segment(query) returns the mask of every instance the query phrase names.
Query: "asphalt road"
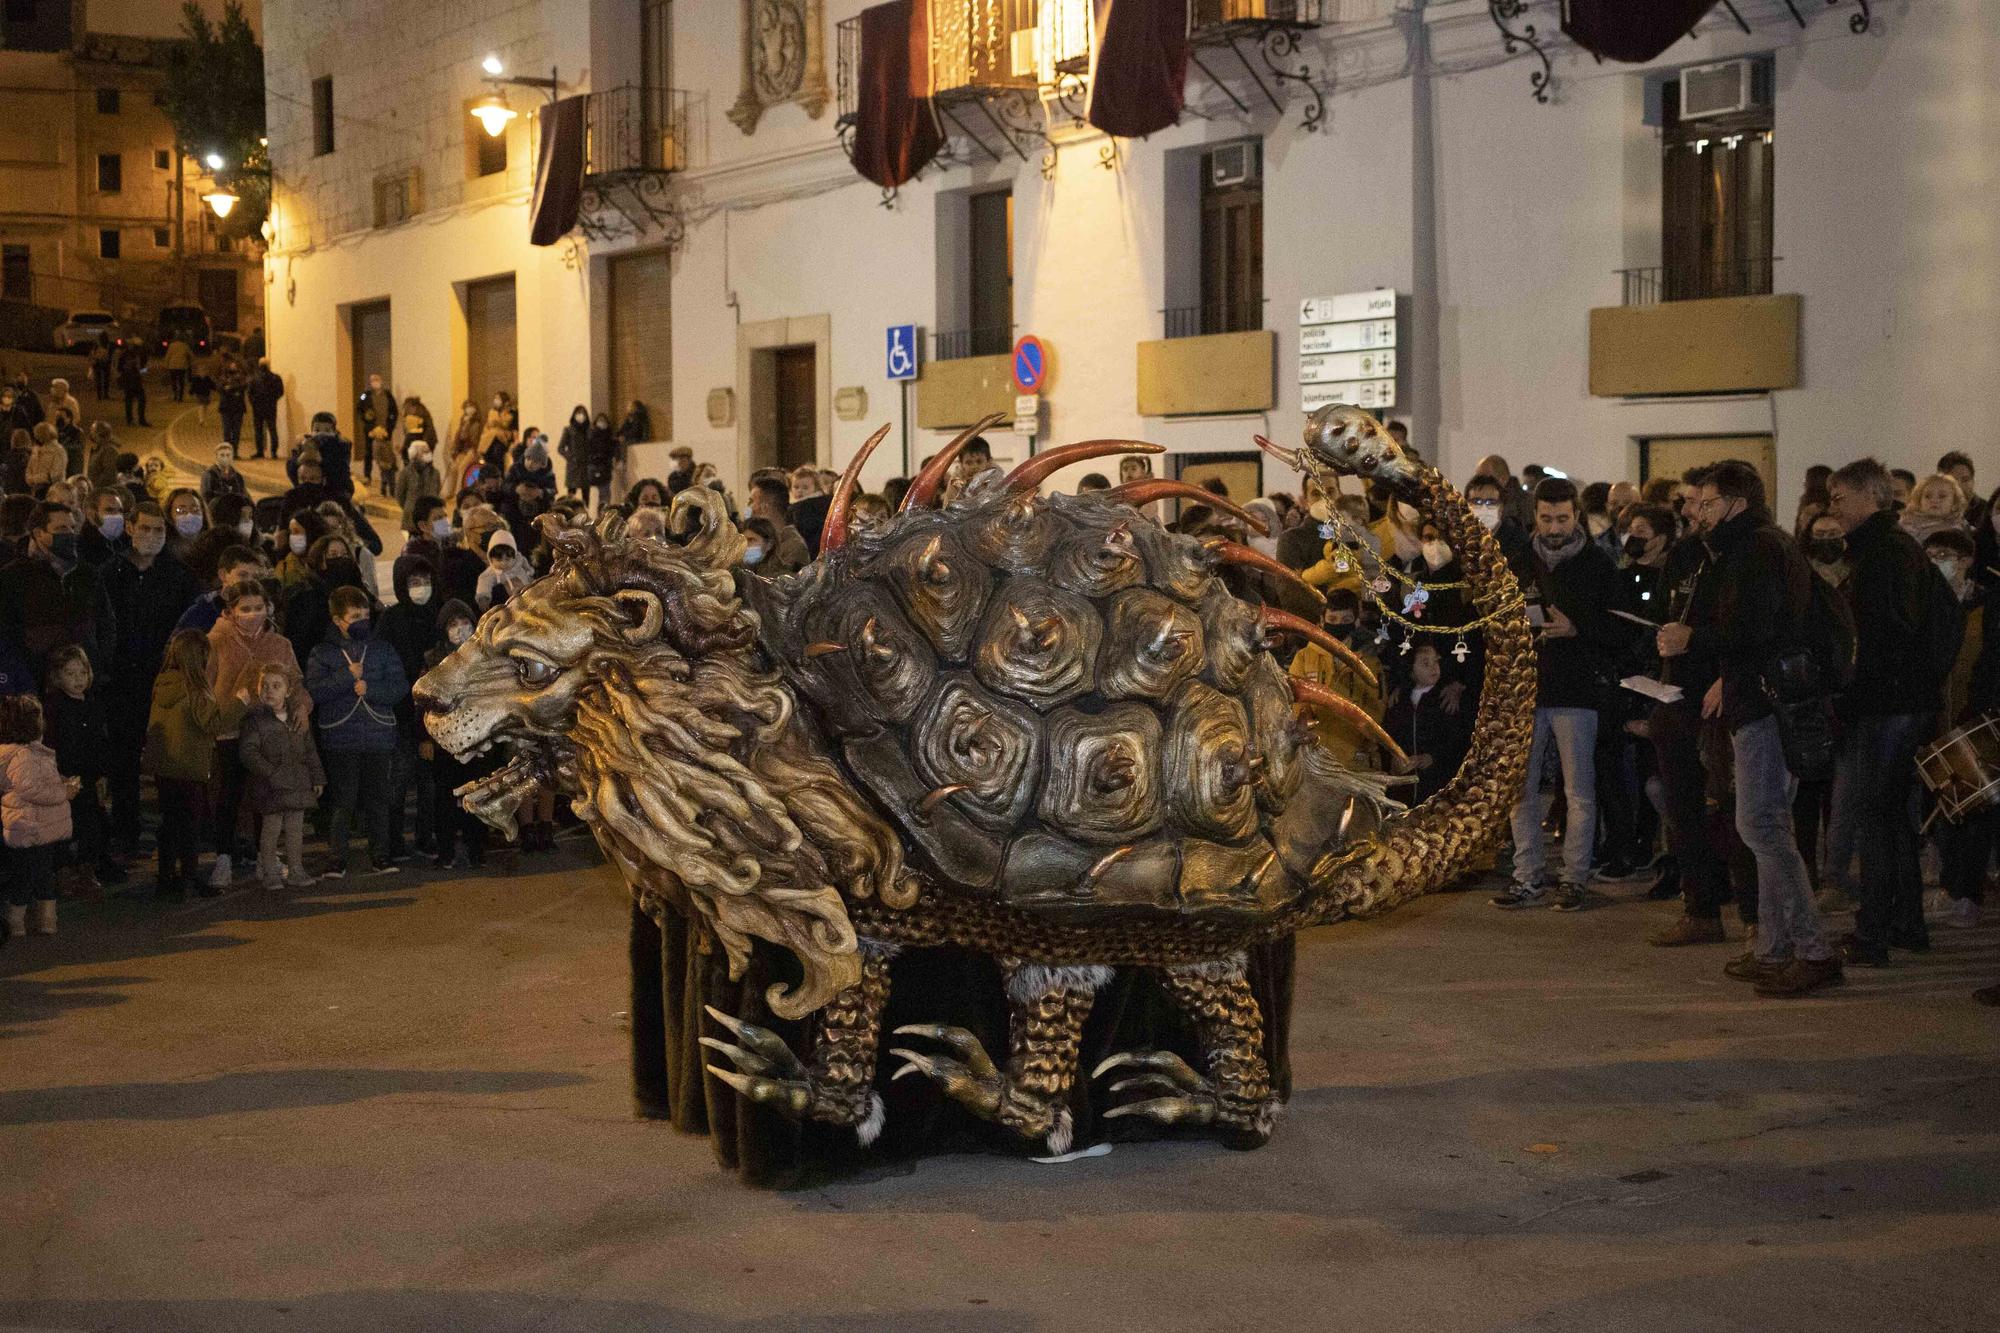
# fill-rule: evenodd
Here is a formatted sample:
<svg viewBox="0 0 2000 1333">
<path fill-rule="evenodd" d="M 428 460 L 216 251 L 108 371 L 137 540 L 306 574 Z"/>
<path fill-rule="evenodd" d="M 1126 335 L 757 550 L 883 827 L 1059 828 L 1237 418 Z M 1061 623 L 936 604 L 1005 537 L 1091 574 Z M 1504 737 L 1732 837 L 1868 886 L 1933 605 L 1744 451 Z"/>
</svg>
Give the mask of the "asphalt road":
<svg viewBox="0 0 2000 1333">
<path fill-rule="evenodd" d="M 2000 931 L 1941 932 L 1938 952 L 1804 1002 L 1758 1001 L 1717 971 L 1734 946 L 1659 952 L 1640 941 L 1673 910 L 1615 888 L 1589 913 L 1498 915 L 1476 893 L 1427 898 L 1379 922 L 1317 931 L 1302 942 L 1295 1039 L 1298 1090 L 1267 1149 L 1245 1155 L 1200 1142 L 1149 1142 L 1059 1167 L 994 1156 L 936 1157 L 798 1194 L 752 1192 L 716 1168 L 704 1143 L 629 1117 L 622 892 L 581 842 L 515 874 L 384 877 L 272 902 L 250 891 L 169 911 L 134 897 L 64 907 L 63 933 L 0 950 L 0 1327 L 101 1330 L 774 1328 L 1549 1330 L 1990 1330 L 2000 1325 L 2000 1015 L 1965 996 L 2000 973 Z"/>
</svg>

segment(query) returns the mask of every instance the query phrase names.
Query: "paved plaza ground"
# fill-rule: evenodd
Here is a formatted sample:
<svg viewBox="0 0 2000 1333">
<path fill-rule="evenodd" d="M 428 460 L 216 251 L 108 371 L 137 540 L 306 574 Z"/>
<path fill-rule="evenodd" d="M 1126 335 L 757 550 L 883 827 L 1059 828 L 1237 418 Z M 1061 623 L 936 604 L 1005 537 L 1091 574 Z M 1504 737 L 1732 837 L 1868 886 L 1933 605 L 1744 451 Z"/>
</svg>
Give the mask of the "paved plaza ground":
<svg viewBox="0 0 2000 1333">
<path fill-rule="evenodd" d="M 2000 1325 L 2000 1013 L 1971 1004 L 1967 991 L 2000 975 L 2000 931 L 1942 932 L 1938 952 L 1804 1002 L 1759 1001 L 1717 971 L 1732 947 L 1660 952 L 1640 942 L 1672 910 L 1619 889 L 1581 916 L 1495 914 L 1478 893 L 1430 897 L 1378 922 L 1318 931 L 1302 941 L 1294 1047 L 1299 1088 L 1269 1148 L 1245 1155 L 1195 1141 L 1133 1145 L 1061 1167 L 986 1155 L 926 1159 L 806 1192 L 752 1192 L 716 1167 L 704 1142 L 629 1116 L 623 895 L 582 840 L 513 874 L 397 875 L 271 900 L 251 890 L 171 909 L 137 897 L 67 906 L 60 936 L 15 941 L 0 963 L 0 1327 L 109 1330 L 771 1328 L 1550 1330 L 1990 1330 Z"/>
</svg>

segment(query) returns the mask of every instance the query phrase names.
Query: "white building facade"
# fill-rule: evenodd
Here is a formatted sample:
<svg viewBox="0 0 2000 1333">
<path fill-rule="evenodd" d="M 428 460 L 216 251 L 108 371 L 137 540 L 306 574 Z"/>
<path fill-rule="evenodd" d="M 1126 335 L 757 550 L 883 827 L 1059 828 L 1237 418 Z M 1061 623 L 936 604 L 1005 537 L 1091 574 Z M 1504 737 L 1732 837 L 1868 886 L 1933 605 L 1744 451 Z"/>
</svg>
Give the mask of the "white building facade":
<svg viewBox="0 0 2000 1333">
<path fill-rule="evenodd" d="M 614 0 L 423 7 L 277 0 L 266 6 L 276 230 L 267 279 L 272 354 L 298 414 L 351 399 L 362 350 L 387 337 L 398 391 L 423 394 L 439 419 L 504 366 L 494 283 L 510 284 L 514 383 L 526 422 L 554 428 L 577 401 L 620 414 L 627 397 L 647 400 L 660 442 L 632 459 L 631 476 L 662 468 L 666 441 L 687 444 L 737 485 L 754 465 L 806 458 L 839 468 L 880 422 L 896 428 L 863 475 L 871 488 L 909 469 L 981 405 L 1013 406 L 990 354 L 1031 333 L 1050 350 L 1035 436 L 989 433 L 1002 457 L 1087 437 L 1144 437 L 1168 447 L 1167 471 L 1244 463 L 1253 433 L 1294 442 L 1302 425 L 1301 303 L 1382 288 L 1395 297 L 1395 406 L 1421 451 L 1461 482 L 1488 452 L 1600 479 L 1662 474 L 1716 452 L 1762 457 L 1788 498 L 1808 465 L 1871 453 L 1923 472 L 1949 447 L 1981 457 L 2000 412 L 2000 104 L 1981 91 L 2000 54 L 2000 6 L 1969 0 L 1862 6 L 1737 0 L 1647 66 L 1600 64 L 1559 37 L 1555 4 L 1530 4 L 1508 27 L 1537 26 L 1554 82 L 1546 103 L 1532 96 L 1533 49 L 1506 50 L 1487 3 L 1335 0 L 1278 10 L 1314 20 L 1239 45 L 1198 47 L 1180 123 L 1137 141 L 1080 129 L 1051 90 L 959 101 L 948 158 L 889 197 L 853 172 L 836 129 L 852 64 L 853 0 Z M 470 105 L 489 50 L 513 73 L 556 71 L 563 93 L 670 85 L 671 114 L 648 121 L 644 168 L 585 196 L 590 225 L 548 249 L 527 244 L 533 117 L 511 124 L 504 171 L 481 176 Z M 1696 291 L 1674 291 L 1661 102 L 1682 68 L 1738 59 L 1765 130 L 1718 120 L 1728 135 L 1769 134 L 1767 211 Z M 921 328 L 926 361 L 911 387 L 889 376 L 887 330 Z M 991 8 L 1032 26 L 1035 3 L 928 0 L 934 19 Z M 314 80 L 334 86 L 333 149 L 315 154 Z M 1221 188 L 1212 148 L 1254 144 L 1248 175 Z M 1254 287 L 1244 289 L 1243 240 L 1202 234 L 1253 217 Z M 1195 12 L 1267 13 L 1258 0 L 1195 0 Z M 1249 484 L 1273 491 L 1296 483 L 1265 468 Z M 1255 213 L 1228 211 L 1254 183 Z M 507 90 L 524 113 L 539 95 Z"/>
</svg>

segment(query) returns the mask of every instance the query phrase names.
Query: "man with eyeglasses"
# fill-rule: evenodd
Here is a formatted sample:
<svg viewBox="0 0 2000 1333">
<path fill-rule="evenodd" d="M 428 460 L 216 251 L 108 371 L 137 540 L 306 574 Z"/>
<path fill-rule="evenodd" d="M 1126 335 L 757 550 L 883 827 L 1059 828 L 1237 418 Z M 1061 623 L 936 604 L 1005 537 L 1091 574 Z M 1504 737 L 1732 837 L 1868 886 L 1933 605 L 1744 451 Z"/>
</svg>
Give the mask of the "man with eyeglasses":
<svg viewBox="0 0 2000 1333">
<path fill-rule="evenodd" d="M 1719 670 L 1701 698 L 1701 716 L 1720 719 L 1729 732 L 1737 832 L 1755 859 L 1758 890 L 1758 932 L 1754 951 L 1724 967 L 1726 975 L 1755 984 L 1758 996 L 1789 999 L 1842 982 L 1842 963 L 1828 942 L 1815 907 L 1810 878 L 1796 842 L 1791 812 L 1798 781 L 1789 767 L 1777 717 L 1765 692 L 1766 673 L 1782 658 L 1805 650 L 1813 575 L 1797 545 L 1772 523 L 1762 476 L 1748 462 L 1726 460 L 1709 469 L 1690 502 L 1710 556 L 1714 595 L 1690 609 L 1695 613 L 1660 628 L 1655 638 L 1662 659 L 1707 654 Z"/>
</svg>

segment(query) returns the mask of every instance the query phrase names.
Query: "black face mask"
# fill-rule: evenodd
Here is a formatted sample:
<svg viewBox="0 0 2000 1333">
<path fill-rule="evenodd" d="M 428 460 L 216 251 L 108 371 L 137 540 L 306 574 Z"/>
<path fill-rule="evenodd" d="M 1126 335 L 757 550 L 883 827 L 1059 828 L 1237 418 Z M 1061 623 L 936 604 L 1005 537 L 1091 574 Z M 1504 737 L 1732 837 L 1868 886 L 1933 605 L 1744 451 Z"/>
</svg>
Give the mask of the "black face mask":
<svg viewBox="0 0 2000 1333">
<path fill-rule="evenodd" d="M 1350 640 L 1357 626 L 1351 622 L 1338 623 L 1326 622 L 1321 627 L 1337 640 L 1344 643 Z"/>
<path fill-rule="evenodd" d="M 1623 550 L 1626 556 L 1636 563 L 1645 556 L 1650 545 L 1650 541 L 1636 536 L 1628 536 L 1623 543 Z"/>
<path fill-rule="evenodd" d="M 1843 538 L 1824 537 L 1809 539 L 1804 546 L 1809 558 L 1824 564 L 1831 564 L 1841 559 L 1845 553 L 1845 543 Z"/>
<path fill-rule="evenodd" d="M 50 534 L 49 550 L 52 557 L 62 562 L 74 562 L 78 555 L 78 540 L 76 534 L 65 532 Z"/>
<path fill-rule="evenodd" d="M 328 588 L 335 588 L 345 586 L 361 586 L 362 580 L 358 563 L 350 557 L 331 559 L 325 563 L 322 579 Z"/>
</svg>

